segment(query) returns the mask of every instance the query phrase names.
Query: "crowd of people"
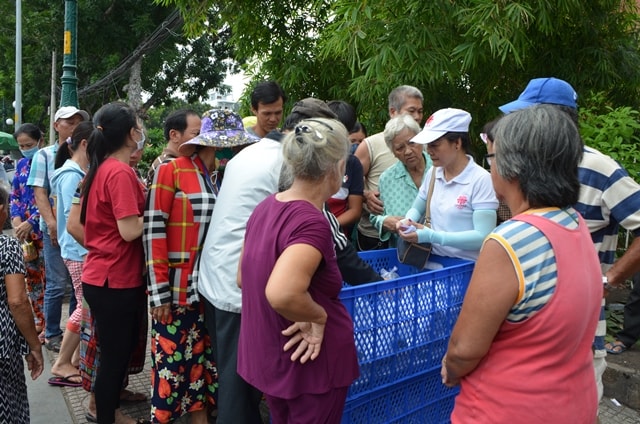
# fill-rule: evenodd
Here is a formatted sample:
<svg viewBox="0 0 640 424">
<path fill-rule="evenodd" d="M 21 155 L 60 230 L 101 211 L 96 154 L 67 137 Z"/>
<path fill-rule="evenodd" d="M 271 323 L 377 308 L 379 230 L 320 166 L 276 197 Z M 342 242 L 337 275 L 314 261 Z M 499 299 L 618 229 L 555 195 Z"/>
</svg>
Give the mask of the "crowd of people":
<svg viewBox="0 0 640 424">
<path fill-rule="evenodd" d="M 640 236 L 640 186 L 614 160 L 582 143 L 577 126 L 577 94 L 567 82 L 552 77 L 532 80 L 518 99 L 499 108 L 503 114 L 484 126 L 480 137 L 487 147 L 487 169 L 473 159 L 470 112 L 455 107 L 436 110 L 423 122 L 423 95 L 417 88 L 404 84 L 390 92 L 385 130 L 369 136 L 349 102 L 301 98 L 285 118 L 286 93 L 275 81 L 259 82 L 251 94 L 252 123 L 228 110 L 213 109 L 201 115 L 187 108 L 171 112 L 163 124 L 166 146 L 143 179 L 136 166 L 147 140 L 144 122 L 128 104 L 106 103 L 93 116 L 72 106 L 61 107 L 54 116 L 57 142 L 45 148 L 41 131 L 34 124 L 23 124 L 14 135 L 24 157 L 17 164 L 11 192 L 0 190 L 0 222 L 10 217 L 15 238 L 0 236 L 0 298 L 2 371 L 0 417 L 10 413 L 21 423 L 30 422 L 22 359 L 23 355 L 34 379 L 43 371 L 42 346 L 58 354 L 48 384 L 83 388 L 91 393 L 86 419 L 98 423 L 171 422 L 188 413 L 191 423 L 206 424 L 214 410 L 218 424 L 262 422 L 260 403 L 265 398 L 273 423 L 340 423 L 349 386 L 359 375 L 352 320 L 338 297 L 343 283 L 358 285 L 383 279 L 356 252 L 397 246 L 398 242 L 430 243 L 435 254 L 476 261 L 469 288 L 442 363 L 442 384 L 462 386 L 452 416 L 452 422 L 596 422 L 606 353 L 620 354 L 639 339 L 637 287 L 630 299 L 623 329 L 615 342 L 604 345 L 604 281 L 615 287 L 640 271 L 640 237 L 636 238 L 624 255 L 614 262 L 619 225 Z M 150 396 L 126 390 L 129 374 L 142 371 L 146 359 L 151 361 Z M 151 401 L 150 417 L 128 417 L 119 409 L 121 400 Z M 64 335 L 60 325 L 65 292 L 72 292 Z M 17 387 L 5 385 L 10 377 L 21 381 Z"/>
</svg>

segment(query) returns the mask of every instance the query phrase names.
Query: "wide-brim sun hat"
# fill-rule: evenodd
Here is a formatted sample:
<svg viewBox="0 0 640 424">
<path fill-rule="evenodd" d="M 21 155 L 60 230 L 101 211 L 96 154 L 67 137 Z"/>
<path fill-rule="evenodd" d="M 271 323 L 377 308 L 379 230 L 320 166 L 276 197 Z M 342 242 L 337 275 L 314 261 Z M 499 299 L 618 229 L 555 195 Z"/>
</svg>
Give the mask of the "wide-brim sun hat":
<svg viewBox="0 0 640 424">
<path fill-rule="evenodd" d="M 470 123 L 472 119 L 471 115 L 466 111 L 454 108 L 445 108 L 437 111 L 428 118 L 422 131 L 409 141 L 421 144 L 428 144 L 437 140 L 449 132 L 468 132 Z"/>
<path fill-rule="evenodd" d="M 213 109 L 203 113 L 201 127 L 199 135 L 182 144 L 179 148 L 181 154 L 189 156 L 196 150 L 196 146 L 201 146 L 219 148 L 232 148 L 254 143 L 260 140 L 258 137 L 252 135 L 245 131 L 240 115 L 228 109 Z"/>
</svg>

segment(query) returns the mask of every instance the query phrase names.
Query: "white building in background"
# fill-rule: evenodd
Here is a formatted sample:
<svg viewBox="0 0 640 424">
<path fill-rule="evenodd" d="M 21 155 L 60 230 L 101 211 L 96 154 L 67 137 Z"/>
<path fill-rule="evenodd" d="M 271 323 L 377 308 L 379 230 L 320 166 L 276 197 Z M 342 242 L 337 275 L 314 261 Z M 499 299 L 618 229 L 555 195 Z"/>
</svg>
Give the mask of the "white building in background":
<svg viewBox="0 0 640 424">
<path fill-rule="evenodd" d="M 223 109 L 229 109 L 235 112 L 238 112 L 240 105 L 239 100 L 249 80 L 242 72 L 235 74 L 227 74 L 223 83 L 231 88 L 229 94 L 224 95 L 219 92 L 219 90 L 215 89 L 211 91 L 208 101 L 206 103 L 211 104 L 213 107 Z"/>
<path fill-rule="evenodd" d="M 214 108 L 223 109 L 228 109 L 237 112 L 240 106 L 239 103 L 234 100 L 232 94 L 223 95 L 219 93 L 218 89 L 214 89 L 205 103 L 211 104 Z"/>
</svg>

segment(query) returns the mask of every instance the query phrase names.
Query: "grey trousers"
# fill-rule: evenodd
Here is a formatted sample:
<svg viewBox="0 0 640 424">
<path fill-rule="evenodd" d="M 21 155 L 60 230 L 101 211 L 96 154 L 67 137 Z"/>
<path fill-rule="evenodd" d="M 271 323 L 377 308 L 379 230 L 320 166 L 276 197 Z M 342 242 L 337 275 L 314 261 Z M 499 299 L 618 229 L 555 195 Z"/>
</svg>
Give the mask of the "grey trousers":
<svg viewBox="0 0 640 424">
<path fill-rule="evenodd" d="M 244 381 L 237 373 L 237 362 L 238 342 L 240 330 L 241 314 L 224 311 L 216 308 L 202 296 L 200 297 L 205 306 L 205 323 L 211 338 L 213 353 L 218 372 L 218 396 L 217 405 L 218 409 L 217 424 L 263 424 L 259 408 L 262 397 L 262 393 L 258 390 Z"/>
</svg>

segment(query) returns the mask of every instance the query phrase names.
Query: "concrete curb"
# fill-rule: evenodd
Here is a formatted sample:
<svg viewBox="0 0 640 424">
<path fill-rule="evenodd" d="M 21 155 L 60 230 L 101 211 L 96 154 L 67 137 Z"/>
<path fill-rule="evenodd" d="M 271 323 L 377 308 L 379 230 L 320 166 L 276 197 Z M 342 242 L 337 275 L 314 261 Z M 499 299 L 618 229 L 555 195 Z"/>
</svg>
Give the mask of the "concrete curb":
<svg viewBox="0 0 640 424">
<path fill-rule="evenodd" d="M 617 400 L 623 404 L 635 410 L 640 410 L 640 371 L 638 368 L 640 364 L 640 351 L 633 349 L 618 355 L 614 355 L 608 354 L 607 359 L 608 365 L 603 377 L 604 391 L 604 395 Z"/>
</svg>

